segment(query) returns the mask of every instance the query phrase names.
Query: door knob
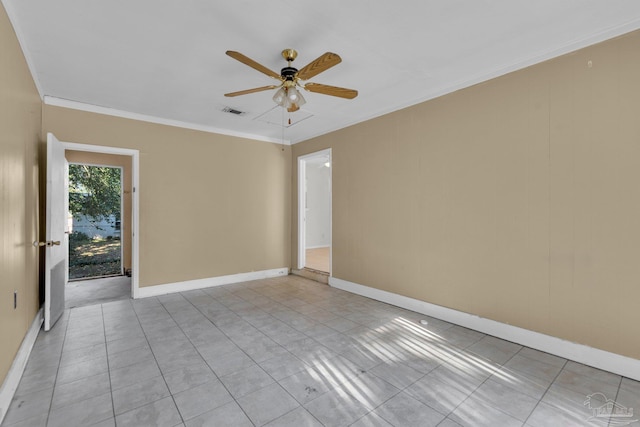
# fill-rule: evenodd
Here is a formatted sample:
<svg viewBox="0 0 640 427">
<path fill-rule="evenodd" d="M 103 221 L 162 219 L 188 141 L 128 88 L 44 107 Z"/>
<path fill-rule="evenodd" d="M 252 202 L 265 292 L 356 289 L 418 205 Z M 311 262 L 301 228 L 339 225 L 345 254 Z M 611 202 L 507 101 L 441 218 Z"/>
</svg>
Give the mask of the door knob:
<svg viewBox="0 0 640 427">
<path fill-rule="evenodd" d="M 45 246 L 49 247 L 54 246 L 58 246 L 61 244 L 60 241 L 48 241 L 42 242 L 34 241 L 33 244 L 34 247 L 40 247 Z"/>
</svg>

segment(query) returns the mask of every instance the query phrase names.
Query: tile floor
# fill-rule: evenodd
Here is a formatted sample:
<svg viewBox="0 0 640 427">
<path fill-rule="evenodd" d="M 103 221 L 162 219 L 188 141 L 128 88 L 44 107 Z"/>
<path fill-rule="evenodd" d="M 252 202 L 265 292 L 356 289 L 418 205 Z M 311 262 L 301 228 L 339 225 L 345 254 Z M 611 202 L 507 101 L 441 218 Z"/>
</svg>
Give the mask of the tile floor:
<svg viewBox="0 0 640 427">
<path fill-rule="evenodd" d="M 425 316 L 351 294 L 295 276 L 288 276 L 138 300 L 125 300 L 70 309 L 50 333 L 40 333 L 3 426 L 312 426 L 563 426 L 608 425 L 609 418 L 589 418 L 608 398 L 627 408 L 640 408 L 640 383 Z M 636 418 L 611 418 L 612 425 Z"/>
<path fill-rule="evenodd" d="M 131 295 L 131 278 L 126 276 L 115 276 L 113 277 L 108 277 L 83 280 L 75 280 L 68 283 L 65 288 L 65 308 L 73 308 L 125 299 L 129 299 Z"/>
</svg>

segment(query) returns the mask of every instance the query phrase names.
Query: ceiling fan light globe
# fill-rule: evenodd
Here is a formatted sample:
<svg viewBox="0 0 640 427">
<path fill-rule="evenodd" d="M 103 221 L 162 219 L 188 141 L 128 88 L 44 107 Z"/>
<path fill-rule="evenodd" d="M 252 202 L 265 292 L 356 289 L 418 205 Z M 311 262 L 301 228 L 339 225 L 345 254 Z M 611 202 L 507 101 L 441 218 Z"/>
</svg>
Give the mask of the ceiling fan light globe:
<svg viewBox="0 0 640 427">
<path fill-rule="evenodd" d="M 298 106 L 302 106 L 302 105 L 306 104 L 306 99 L 305 99 L 300 91 L 298 91 L 298 99 L 297 104 Z"/>
<path fill-rule="evenodd" d="M 289 88 L 285 88 L 285 94 L 286 94 L 283 102 L 282 107 L 288 109 L 292 108 L 292 105 L 294 105 L 294 102 L 292 102 L 289 96 Z"/>
<path fill-rule="evenodd" d="M 287 95 L 286 98 L 286 105 L 282 105 L 290 112 L 293 112 L 299 110 L 301 105 L 305 105 L 306 101 L 300 92 L 294 87 L 289 87 L 285 89 Z"/>
<path fill-rule="evenodd" d="M 287 93 L 284 87 L 281 87 L 274 95 L 272 99 L 277 104 L 283 108 L 286 104 L 288 100 L 287 95 Z"/>
<path fill-rule="evenodd" d="M 300 92 L 294 87 L 292 87 L 287 89 L 287 97 L 291 103 L 295 103 L 297 104 L 301 96 Z"/>
</svg>

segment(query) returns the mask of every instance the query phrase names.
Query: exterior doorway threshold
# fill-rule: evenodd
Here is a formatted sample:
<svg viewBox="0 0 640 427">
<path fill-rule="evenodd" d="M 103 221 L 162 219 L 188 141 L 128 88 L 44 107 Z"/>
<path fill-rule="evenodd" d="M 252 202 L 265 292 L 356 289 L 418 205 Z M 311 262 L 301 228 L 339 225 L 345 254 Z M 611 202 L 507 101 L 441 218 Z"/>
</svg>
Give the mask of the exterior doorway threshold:
<svg viewBox="0 0 640 427">
<path fill-rule="evenodd" d="M 329 273 L 321 271 L 308 268 L 304 267 L 306 268 L 300 269 L 292 269 L 291 273 L 294 275 L 300 276 L 320 283 L 328 285 L 329 281 Z"/>
<path fill-rule="evenodd" d="M 116 277 L 123 277 L 126 275 L 122 274 L 110 274 L 108 275 L 91 276 L 83 277 L 76 277 L 78 278 L 69 279 L 68 282 L 86 281 L 90 280 L 99 279 L 111 278 Z"/>
</svg>

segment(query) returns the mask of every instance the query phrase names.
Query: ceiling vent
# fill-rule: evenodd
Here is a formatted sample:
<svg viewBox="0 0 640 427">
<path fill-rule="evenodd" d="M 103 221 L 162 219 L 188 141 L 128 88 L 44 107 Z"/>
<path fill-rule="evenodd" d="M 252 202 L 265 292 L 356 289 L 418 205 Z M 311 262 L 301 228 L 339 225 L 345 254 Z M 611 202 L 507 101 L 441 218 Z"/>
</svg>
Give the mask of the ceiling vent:
<svg viewBox="0 0 640 427">
<path fill-rule="evenodd" d="M 246 114 L 247 113 L 233 108 L 231 107 L 224 107 L 222 110 L 223 112 L 232 114 L 236 115 L 241 116 Z"/>
</svg>

